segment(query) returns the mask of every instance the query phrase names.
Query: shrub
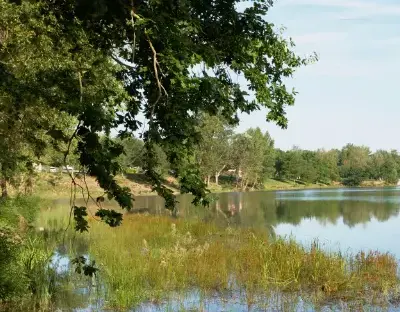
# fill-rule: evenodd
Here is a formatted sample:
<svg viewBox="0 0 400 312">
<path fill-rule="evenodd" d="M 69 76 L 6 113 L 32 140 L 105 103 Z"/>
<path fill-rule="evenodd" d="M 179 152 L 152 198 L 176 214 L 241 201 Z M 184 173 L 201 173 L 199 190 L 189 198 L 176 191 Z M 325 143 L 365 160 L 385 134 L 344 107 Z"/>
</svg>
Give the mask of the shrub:
<svg viewBox="0 0 400 312">
<path fill-rule="evenodd" d="M 39 211 L 41 200 L 35 197 L 20 196 L 0 201 L 0 301 L 6 301 L 32 294 L 41 300 L 48 297 L 50 284 L 48 266 L 50 262 L 51 254 L 43 243 L 43 239 L 36 237 L 35 231 L 29 231 L 29 225 L 34 222 Z"/>
<path fill-rule="evenodd" d="M 24 281 L 20 277 L 21 273 L 18 263 L 18 256 L 22 246 L 22 239 L 17 233 L 14 228 L 0 221 L 0 300 L 7 300 L 20 293 L 22 293 L 24 286 Z"/>
</svg>

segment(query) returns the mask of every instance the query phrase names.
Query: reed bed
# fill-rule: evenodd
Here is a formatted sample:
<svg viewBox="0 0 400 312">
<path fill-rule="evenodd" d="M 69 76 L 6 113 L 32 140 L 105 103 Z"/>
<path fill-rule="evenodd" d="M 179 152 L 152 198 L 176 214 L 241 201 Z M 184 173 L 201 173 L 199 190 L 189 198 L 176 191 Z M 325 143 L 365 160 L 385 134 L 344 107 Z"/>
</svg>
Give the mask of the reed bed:
<svg viewBox="0 0 400 312">
<path fill-rule="evenodd" d="M 325 252 L 316 242 L 307 248 L 290 239 L 279 238 L 273 239 L 265 232 L 240 228 L 222 228 L 213 224 L 159 216 L 137 215 L 125 215 L 122 227 L 110 228 L 105 225 L 92 220 L 88 235 L 90 254 L 96 260 L 107 291 L 106 299 L 107 305 L 113 308 L 130 308 L 145 302 L 161 302 L 168 299 L 172 294 L 187 293 L 197 289 L 207 296 L 229 292 L 244 294 L 249 304 L 256 299 L 273 293 L 288 294 L 299 293 L 317 302 L 349 301 L 353 300 L 386 303 L 398 287 L 397 262 L 393 256 L 387 253 L 371 252 L 362 252 L 352 255 L 344 255 L 338 252 Z"/>
</svg>

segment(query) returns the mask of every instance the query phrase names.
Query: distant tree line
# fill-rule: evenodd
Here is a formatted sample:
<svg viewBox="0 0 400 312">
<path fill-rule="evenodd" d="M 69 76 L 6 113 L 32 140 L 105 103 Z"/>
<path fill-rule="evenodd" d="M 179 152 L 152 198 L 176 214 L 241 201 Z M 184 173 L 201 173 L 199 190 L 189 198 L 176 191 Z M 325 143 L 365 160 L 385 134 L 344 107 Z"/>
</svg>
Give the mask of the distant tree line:
<svg viewBox="0 0 400 312">
<path fill-rule="evenodd" d="M 330 184 L 336 181 L 348 186 L 357 186 L 366 180 L 377 180 L 382 181 L 388 184 L 396 184 L 400 177 L 400 156 L 396 150 L 389 151 L 379 150 L 374 153 L 366 146 L 359 146 L 352 144 L 348 144 L 340 150 L 339 149 L 310 151 L 297 148 L 285 152 L 278 149 L 275 164 L 275 177 L 281 179 L 286 179 L 297 180 L 308 183 L 317 183 Z"/>
<path fill-rule="evenodd" d="M 224 177 L 224 183 L 229 183 L 238 189 L 262 189 L 266 180 L 271 179 L 299 184 L 326 184 L 341 183 L 347 186 L 359 186 L 363 181 L 370 180 L 380 181 L 386 184 L 395 184 L 400 178 L 400 154 L 395 150 L 387 151 L 379 150 L 373 153 L 368 147 L 348 144 L 341 149 L 333 149 L 329 150 L 319 149 L 314 151 L 301 149 L 296 146 L 287 151 L 275 148 L 274 141 L 267 131 L 263 133 L 259 128 L 251 128 L 242 133 L 236 133 L 234 127 L 220 117 L 203 115 L 197 121 L 198 140 L 195 148 L 194 159 L 189 161 L 196 164 L 205 183 L 210 187 L 210 183 L 221 184 L 220 177 Z M 137 173 L 145 170 L 146 159 L 147 155 L 143 140 L 132 136 L 123 139 L 114 138 L 115 143 L 121 144 L 124 152 L 118 157 L 119 173 Z M 64 161 L 64 147 L 49 144 L 45 151 L 44 155 L 38 158 L 30 157 L 33 161 L 52 166 L 61 166 Z M 163 148 L 155 144 L 154 148 L 155 158 L 154 169 L 157 174 L 164 177 L 175 174 Z M 70 146 L 71 152 L 67 160 L 70 165 L 79 166 L 76 151 L 76 144 Z M 19 174 L 14 174 L 13 178 L 9 180 L 10 184 L 18 184 L 20 177 L 30 177 L 29 172 L 21 169 Z M 71 124 L 69 119 L 65 125 Z"/>
<path fill-rule="evenodd" d="M 367 147 L 348 144 L 341 149 L 334 149 L 328 150 L 320 149 L 313 151 L 294 147 L 290 150 L 284 151 L 274 147 L 274 141 L 268 132 L 263 133 L 259 128 L 251 128 L 243 133 L 235 133 L 233 127 L 219 117 L 213 116 L 203 116 L 198 125 L 198 130 L 201 135 L 196 148 L 195 158 L 203 178 L 208 185 L 212 182 L 218 184 L 221 175 L 225 176 L 229 175 L 235 177 L 232 181 L 238 189 L 262 188 L 265 179 L 273 179 L 304 184 L 316 183 L 329 185 L 335 182 L 339 182 L 347 186 L 357 186 L 366 180 L 375 180 L 390 184 L 396 183 L 400 177 L 400 154 L 395 150 L 389 151 L 379 150 L 374 153 Z M 143 159 L 141 154 L 143 150 L 143 143 L 140 139 L 130 138 L 122 141 L 126 153 L 120 159 L 121 168 L 126 171 L 128 168 L 141 167 Z M 163 153 L 162 149 L 157 150 L 158 168 L 160 174 L 167 174 L 169 169 L 168 161 Z"/>
</svg>

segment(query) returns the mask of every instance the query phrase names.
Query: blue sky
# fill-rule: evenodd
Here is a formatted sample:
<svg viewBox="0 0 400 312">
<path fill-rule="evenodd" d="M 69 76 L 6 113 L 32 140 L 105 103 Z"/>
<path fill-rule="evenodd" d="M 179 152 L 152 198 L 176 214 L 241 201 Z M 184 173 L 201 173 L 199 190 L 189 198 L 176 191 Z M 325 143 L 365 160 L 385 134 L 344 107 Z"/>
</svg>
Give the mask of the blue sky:
<svg viewBox="0 0 400 312">
<path fill-rule="evenodd" d="M 259 111 L 249 115 L 241 115 L 241 122 L 238 131 L 257 126 L 270 132 L 275 141 L 276 146 L 286 150 L 296 145 L 306 149 L 329 148 L 340 148 L 347 143 L 366 145 L 374 149 L 400 149 L 400 139 L 396 139 L 400 131 L 400 112 L 399 97 L 396 91 L 399 83 L 398 75 L 400 71 L 400 0 L 277 0 L 266 19 L 276 25 L 286 27 L 285 36 L 292 37 L 296 45 L 295 49 L 301 56 L 317 52 L 319 59 L 318 63 L 299 69 L 287 85 L 299 91 L 295 106 L 287 108 L 289 123 L 288 129 L 283 130 L 265 120 L 266 111 Z"/>
</svg>

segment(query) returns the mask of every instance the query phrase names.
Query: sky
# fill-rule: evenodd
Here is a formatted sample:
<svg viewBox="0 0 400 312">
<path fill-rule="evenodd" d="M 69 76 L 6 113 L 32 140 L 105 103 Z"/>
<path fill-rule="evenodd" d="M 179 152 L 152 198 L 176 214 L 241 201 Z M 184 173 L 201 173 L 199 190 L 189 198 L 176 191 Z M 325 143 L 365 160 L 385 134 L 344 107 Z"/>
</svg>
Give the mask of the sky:
<svg viewBox="0 0 400 312">
<path fill-rule="evenodd" d="M 265 121 L 266 111 L 258 111 L 250 115 L 244 114 L 240 115 L 241 121 L 238 131 L 243 131 L 251 127 L 259 127 L 264 131 L 268 131 L 275 140 L 275 146 L 285 150 L 298 146 L 303 149 L 332 148 L 340 148 L 349 143 L 369 146 L 373 151 L 379 149 L 400 149 L 400 141 L 397 137 L 400 132 L 400 111 L 399 98 L 396 91 L 399 83 L 400 65 L 400 0 L 277 0 L 266 17 L 267 21 L 286 28 L 284 35 L 292 38 L 296 45 L 295 50 L 299 55 L 304 56 L 317 52 L 319 58 L 319 62 L 299 69 L 286 86 L 295 88 L 298 93 L 295 105 L 287 108 L 287 116 L 289 120 L 288 129 L 283 130 L 271 123 Z"/>
</svg>

